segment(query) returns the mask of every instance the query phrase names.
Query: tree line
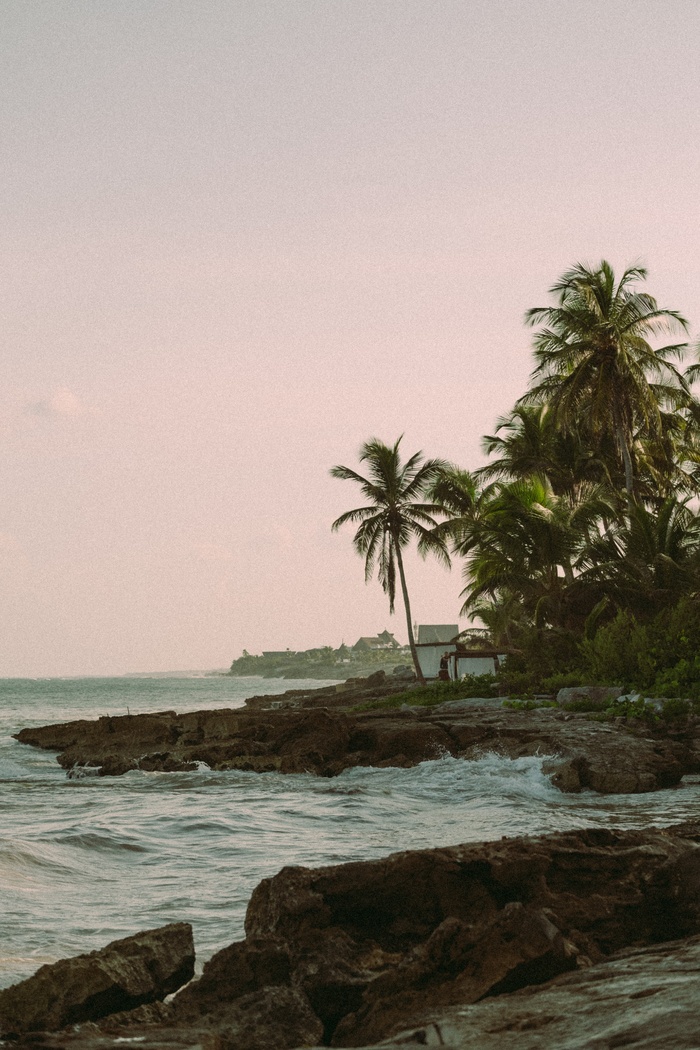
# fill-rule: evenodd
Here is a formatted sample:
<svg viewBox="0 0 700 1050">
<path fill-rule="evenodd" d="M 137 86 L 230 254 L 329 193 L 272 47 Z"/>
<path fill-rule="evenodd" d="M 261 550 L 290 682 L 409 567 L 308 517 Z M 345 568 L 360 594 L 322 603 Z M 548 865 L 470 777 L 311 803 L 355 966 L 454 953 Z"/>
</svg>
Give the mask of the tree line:
<svg viewBox="0 0 700 1050">
<path fill-rule="evenodd" d="M 357 525 L 353 544 L 365 562 L 365 578 L 377 575 L 393 610 L 398 585 L 406 613 L 409 642 L 420 681 L 403 553 L 414 540 L 421 555 L 433 554 L 446 565 L 460 558 L 464 582 L 462 615 L 488 626 L 495 644 L 509 646 L 545 666 L 548 652 L 555 654 L 560 675 L 584 667 L 599 677 L 650 686 L 668 669 L 669 629 L 674 612 L 700 644 L 700 404 L 692 389 L 700 369 L 687 339 L 688 321 L 676 310 L 664 309 L 641 287 L 648 274 L 642 266 L 629 267 L 617 278 L 608 261 L 593 267 L 578 263 L 550 288 L 550 305 L 529 309 L 524 322 L 533 329 L 534 366 L 527 391 L 482 442 L 488 463 L 474 471 L 417 452 L 402 462 L 399 438 L 392 446 L 371 438 L 359 451 L 364 474 L 342 465 L 331 468 L 332 476 L 357 483 L 366 501 L 342 515 L 331 526 Z M 688 652 L 679 687 L 690 694 L 700 679 L 700 667 Z M 654 640 L 660 631 L 666 655 L 654 665 Z M 624 649 L 629 659 L 624 669 L 614 664 Z"/>
</svg>

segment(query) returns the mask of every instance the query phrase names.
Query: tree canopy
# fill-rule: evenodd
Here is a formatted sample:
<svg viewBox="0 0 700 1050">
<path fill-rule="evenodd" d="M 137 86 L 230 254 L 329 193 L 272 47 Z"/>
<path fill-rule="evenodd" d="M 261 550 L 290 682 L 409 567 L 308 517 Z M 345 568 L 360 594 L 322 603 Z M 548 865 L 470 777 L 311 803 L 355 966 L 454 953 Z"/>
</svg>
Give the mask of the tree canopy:
<svg viewBox="0 0 700 1050">
<path fill-rule="evenodd" d="M 628 630 L 627 616 L 642 626 L 676 608 L 696 609 L 700 626 L 700 410 L 692 385 L 700 375 L 700 361 L 681 369 L 691 350 L 686 338 L 689 324 L 678 310 L 662 308 L 641 286 L 648 275 L 642 266 L 630 266 L 618 277 L 605 259 L 595 267 L 578 262 L 551 286 L 552 304 L 527 311 L 526 325 L 533 328 L 534 365 L 528 390 L 482 441 L 488 462 L 476 470 L 415 454 L 401 464 L 398 440 L 392 447 L 372 438 L 359 452 L 369 469 L 366 477 L 347 467 L 334 467 L 332 475 L 359 484 L 368 504 L 343 514 L 332 525 L 358 524 L 353 543 L 364 559 L 367 580 L 376 572 L 393 609 L 397 577 L 402 582 L 411 646 L 413 639 L 402 553 L 413 539 L 422 555 L 432 551 L 446 564 L 450 556 L 461 561 L 464 584 L 462 614 L 486 624 L 495 645 L 525 646 L 532 632 L 548 632 L 551 651 L 594 646 L 598 632 Z M 552 646 L 553 636 L 571 641 Z"/>
</svg>

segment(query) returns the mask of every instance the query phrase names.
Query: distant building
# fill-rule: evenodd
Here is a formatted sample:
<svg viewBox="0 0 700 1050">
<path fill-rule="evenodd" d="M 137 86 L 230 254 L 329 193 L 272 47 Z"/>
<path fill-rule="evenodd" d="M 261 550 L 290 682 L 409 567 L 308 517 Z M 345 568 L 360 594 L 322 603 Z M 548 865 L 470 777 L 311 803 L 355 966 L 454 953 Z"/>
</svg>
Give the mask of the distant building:
<svg viewBox="0 0 700 1050">
<path fill-rule="evenodd" d="M 401 648 L 399 644 L 391 633 L 386 630 L 375 636 L 364 636 L 359 638 L 352 648 L 356 652 L 365 652 L 381 650 L 389 650 Z"/>
</svg>

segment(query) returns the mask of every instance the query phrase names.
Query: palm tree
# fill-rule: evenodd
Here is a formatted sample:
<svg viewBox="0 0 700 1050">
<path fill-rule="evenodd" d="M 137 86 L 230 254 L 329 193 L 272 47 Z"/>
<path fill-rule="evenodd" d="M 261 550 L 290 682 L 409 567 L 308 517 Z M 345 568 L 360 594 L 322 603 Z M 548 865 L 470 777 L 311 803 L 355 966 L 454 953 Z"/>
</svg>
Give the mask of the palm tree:
<svg viewBox="0 0 700 1050">
<path fill-rule="evenodd" d="M 623 467 L 628 503 L 634 498 L 635 470 L 633 443 L 635 432 L 655 437 L 661 434 L 661 408 L 683 408 L 692 400 L 687 382 L 671 361 L 683 359 L 688 344 L 678 342 L 655 350 L 649 342 L 663 333 L 687 330 L 687 321 L 676 311 L 660 309 L 652 296 L 635 289 L 635 283 L 646 278 L 646 270 L 639 266 L 627 268 L 618 282 L 609 263 L 603 259 L 596 270 L 580 263 L 564 274 L 549 291 L 557 298 L 557 305 L 532 309 L 526 315 L 527 325 L 545 325 L 534 337 L 536 367 L 531 378 L 537 384 L 520 400 L 520 404 L 549 403 L 559 426 L 566 431 L 576 428 L 577 421 L 584 419 L 596 439 L 614 438 Z"/>
<path fill-rule="evenodd" d="M 365 477 L 350 468 L 340 465 L 333 467 L 330 472 L 333 477 L 356 482 L 370 504 L 344 513 L 332 523 L 332 530 L 337 530 L 347 522 L 359 523 L 353 542 L 358 553 L 365 558 L 365 580 L 370 581 L 376 568 L 379 581 L 389 598 L 390 612 L 394 612 L 397 570 L 405 609 L 409 643 L 417 678 L 424 685 L 425 680 L 418 660 L 402 553 L 413 538 L 417 539 L 418 552 L 423 556 L 432 551 L 444 564 L 449 565 L 449 557 L 445 540 L 433 531 L 438 527 L 435 515 L 441 512 L 440 504 L 421 501 L 432 484 L 447 464 L 437 459 L 423 460 L 422 452 L 417 452 L 402 465 L 399 450 L 400 438 L 390 447 L 374 437 L 363 445 L 359 454 L 360 461 L 367 463 L 369 476 Z"/>
<path fill-rule="evenodd" d="M 495 482 L 484 491 L 478 514 L 463 523 L 462 533 L 455 544 L 455 551 L 466 557 L 463 612 L 478 616 L 487 623 L 486 612 L 493 618 L 498 609 L 508 610 L 513 619 L 538 625 L 570 626 L 581 617 L 581 590 L 574 572 L 601 520 L 614 517 L 614 509 L 602 488 L 591 485 L 581 488 L 577 504 L 555 493 L 547 478 L 534 475 L 511 482 Z"/>
<path fill-rule="evenodd" d="M 564 497 L 573 505 L 579 502 L 581 495 L 591 484 L 600 483 L 613 486 L 609 471 L 609 450 L 594 442 L 583 420 L 575 427 L 565 431 L 559 426 L 549 405 L 530 405 L 518 404 L 508 415 L 499 419 L 495 434 L 482 438 L 482 449 L 489 455 L 498 454 L 498 458 L 477 471 L 478 479 L 502 478 L 513 481 L 532 476 L 546 477 L 556 495 Z"/>
<path fill-rule="evenodd" d="M 631 609 L 639 619 L 648 619 L 664 607 L 675 605 L 684 595 L 697 593 L 700 588 L 700 518 L 688 505 L 688 497 L 678 499 L 672 496 L 650 510 L 637 502 L 632 506 L 627 521 L 612 526 L 590 543 L 582 562 L 585 567 L 580 579 L 583 584 L 597 585 L 607 602 L 621 609 Z"/>
</svg>

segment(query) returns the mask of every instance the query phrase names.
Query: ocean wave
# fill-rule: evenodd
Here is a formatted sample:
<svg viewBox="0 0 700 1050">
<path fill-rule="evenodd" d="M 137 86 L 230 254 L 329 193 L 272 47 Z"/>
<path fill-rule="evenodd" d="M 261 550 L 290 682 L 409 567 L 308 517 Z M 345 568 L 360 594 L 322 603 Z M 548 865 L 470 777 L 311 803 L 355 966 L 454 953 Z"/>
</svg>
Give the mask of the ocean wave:
<svg viewBox="0 0 700 1050">
<path fill-rule="evenodd" d="M 41 885 L 67 877 L 73 877 L 78 869 L 68 856 L 50 845 L 18 839 L 12 840 L 2 838 L 0 842 L 0 886 L 5 890 L 12 888 L 30 890 L 37 884 Z"/>
</svg>

